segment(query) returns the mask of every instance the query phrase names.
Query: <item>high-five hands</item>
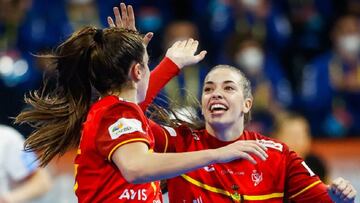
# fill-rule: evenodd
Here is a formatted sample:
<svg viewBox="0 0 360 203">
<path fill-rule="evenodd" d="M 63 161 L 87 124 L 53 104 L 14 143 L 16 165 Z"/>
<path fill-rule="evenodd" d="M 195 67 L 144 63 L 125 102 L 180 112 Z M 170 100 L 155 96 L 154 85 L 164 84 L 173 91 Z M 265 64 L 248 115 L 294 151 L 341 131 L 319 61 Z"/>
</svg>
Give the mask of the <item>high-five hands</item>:
<svg viewBox="0 0 360 203">
<path fill-rule="evenodd" d="M 196 50 L 197 51 L 199 43 L 198 41 L 191 38 L 190 39 L 181 41 L 177 41 L 168 49 L 166 53 L 166 57 L 170 58 L 180 69 L 186 66 L 198 63 L 200 61 L 204 58 L 207 52 L 202 50 L 199 54 L 195 55 Z"/>
<path fill-rule="evenodd" d="M 120 3 L 120 11 L 118 7 L 113 7 L 113 11 L 115 18 L 115 23 L 114 20 L 109 16 L 107 20 L 109 27 L 116 27 L 137 31 L 135 24 L 135 18 L 133 9 L 131 5 L 126 6 L 124 3 Z M 143 41 L 144 45 L 147 46 L 151 40 L 153 36 L 153 32 L 149 32 L 144 36 Z"/>
</svg>

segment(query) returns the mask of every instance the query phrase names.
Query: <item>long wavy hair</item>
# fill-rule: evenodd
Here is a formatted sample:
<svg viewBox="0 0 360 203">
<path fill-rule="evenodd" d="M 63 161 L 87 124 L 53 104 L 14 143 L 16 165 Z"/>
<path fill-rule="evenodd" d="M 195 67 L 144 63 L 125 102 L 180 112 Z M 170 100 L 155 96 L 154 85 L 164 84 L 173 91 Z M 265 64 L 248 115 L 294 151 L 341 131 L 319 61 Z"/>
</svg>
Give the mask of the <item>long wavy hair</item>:
<svg viewBox="0 0 360 203">
<path fill-rule="evenodd" d="M 15 123 L 26 123 L 35 128 L 35 129 L 26 140 L 24 146 L 26 151 L 34 151 L 38 153 L 41 167 L 47 165 L 55 156 L 64 154 L 69 149 L 78 146 L 81 135 L 82 123 L 85 121 L 87 113 L 91 104 L 92 94 L 94 91 L 102 95 L 111 92 L 119 90 L 129 83 L 128 72 L 133 62 L 143 63 L 143 57 L 145 53 L 145 48 L 142 42 L 142 37 L 136 32 L 124 29 L 116 28 L 98 29 L 94 27 L 86 27 L 74 33 L 64 42 L 57 47 L 53 53 L 44 55 L 38 55 L 37 57 L 48 59 L 53 62 L 48 71 L 44 76 L 42 87 L 25 95 L 25 102 L 29 107 L 23 110 L 15 119 Z"/>
</svg>

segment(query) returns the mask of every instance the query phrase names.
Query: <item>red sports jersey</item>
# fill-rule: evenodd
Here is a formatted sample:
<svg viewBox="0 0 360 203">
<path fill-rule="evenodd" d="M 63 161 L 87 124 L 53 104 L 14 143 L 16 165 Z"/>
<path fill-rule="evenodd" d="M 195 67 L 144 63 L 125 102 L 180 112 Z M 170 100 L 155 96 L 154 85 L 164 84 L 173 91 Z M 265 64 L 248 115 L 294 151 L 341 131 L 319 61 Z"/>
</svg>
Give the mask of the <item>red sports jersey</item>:
<svg viewBox="0 0 360 203">
<path fill-rule="evenodd" d="M 79 201 L 80 202 L 146 202 L 157 203 L 162 201 L 158 182 L 154 182 L 146 184 L 131 184 L 126 182 L 119 170 L 111 160 L 111 156 L 114 151 L 123 144 L 131 142 L 146 142 L 152 150 L 154 145 L 152 133 L 148 129 L 148 121 L 138 106 L 132 103 L 121 101 L 116 97 L 110 96 L 100 100 L 91 107 L 86 121 L 83 126 L 83 132 L 82 137 L 75 162 L 75 170 L 76 182 L 74 188 Z M 151 72 L 149 88 L 157 93 L 171 78 L 170 76 L 180 73 L 178 67 L 169 58 L 165 57 L 157 67 Z M 144 102 L 140 106 L 144 111 L 157 94 L 148 94 Z M 139 128 L 139 121 L 141 125 Z"/>
<path fill-rule="evenodd" d="M 214 164 L 199 169 L 168 180 L 169 199 L 171 203 L 184 202 L 194 203 L 221 202 L 265 202 L 270 203 L 283 202 L 283 199 L 288 199 L 292 202 L 332 202 L 326 191 L 326 187 L 304 162 L 295 152 L 289 150 L 285 144 L 276 141 L 272 139 L 253 132 L 244 131 L 242 136 L 237 140 L 257 140 L 267 146 L 269 156 L 266 161 L 262 161 L 260 158 L 253 156 L 257 162 L 255 165 L 246 160 L 236 160 L 229 163 L 221 164 Z M 160 151 L 175 152 L 183 152 L 196 151 L 206 149 L 213 149 L 227 145 L 233 142 L 223 142 L 208 134 L 206 130 L 193 131 L 186 127 L 182 126 L 176 129 L 168 128 L 164 129 L 152 122 L 151 127 L 155 136 L 156 144 L 156 150 Z"/>
<path fill-rule="evenodd" d="M 78 153 L 75 160 L 76 176 L 75 191 L 79 202 L 87 202 L 91 203 L 98 202 L 149 202 L 153 203 L 158 202 L 162 202 L 159 182 L 154 182 L 143 184 L 131 184 L 126 181 L 117 167 L 111 160 L 111 156 L 115 150 L 125 144 L 132 142 L 143 142 L 149 145 L 149 149 L 153 149 L 154 145 L 154 140 L 153 135 L 149 129 L 148 121 L 144 114 L 138 105 L 134 103 L 123 101 L 117 97 L 113 96 L 108 96 L 101 99 L 92 106 L 88 114 L 86 122 L 83 125 L 83 130 Z"/>
</svg>

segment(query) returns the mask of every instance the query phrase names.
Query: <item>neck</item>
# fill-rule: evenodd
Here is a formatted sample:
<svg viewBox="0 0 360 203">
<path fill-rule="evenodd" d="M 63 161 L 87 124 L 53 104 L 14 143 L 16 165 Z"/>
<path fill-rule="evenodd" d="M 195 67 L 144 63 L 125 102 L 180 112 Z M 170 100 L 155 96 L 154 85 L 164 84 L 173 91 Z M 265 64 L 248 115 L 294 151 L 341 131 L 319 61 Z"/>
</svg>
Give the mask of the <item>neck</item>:
<svg viewBox="0 0 360 203">
<path fill-rule="evenodd" d="M 234 124 L 236 123 L 230 124 L 212 124 L 206 123 L 205 127 L 208 133 L 213 136 L 222 141 L 233 141 L 237 139 L 243 134 L 244 126 L 243 124 Z"/>
<path fill-rule="evenodd" d="M 122 88 L 120 91 L 116 92 L 109 92 L 108 95 L 113 95 L 121 98 L 127 101 L 129 101 L 137 104 L 138 102 L 137 98 L 136 89 L 132 88 Z"/>
</svg>

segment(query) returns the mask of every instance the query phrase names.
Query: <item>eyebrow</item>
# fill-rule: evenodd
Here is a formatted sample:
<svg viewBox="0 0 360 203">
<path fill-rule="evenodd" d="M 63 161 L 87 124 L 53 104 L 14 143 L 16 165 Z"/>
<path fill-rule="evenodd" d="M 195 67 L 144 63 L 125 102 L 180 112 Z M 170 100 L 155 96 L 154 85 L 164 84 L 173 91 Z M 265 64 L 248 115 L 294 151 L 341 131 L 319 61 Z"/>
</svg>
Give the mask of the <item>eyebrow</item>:
<svg viewBox="0 0 360 203">
<path fill-rule="evenodd" d="M 234 83 L 236 82 L 229 80 L 227 80 L 223 82 L 225 84 Z M 205 82 L 205 85 L 208 84 L 210 85 L 215 84 L 215 83 L 211 81 L 209 81 Z"/>
</svg>

